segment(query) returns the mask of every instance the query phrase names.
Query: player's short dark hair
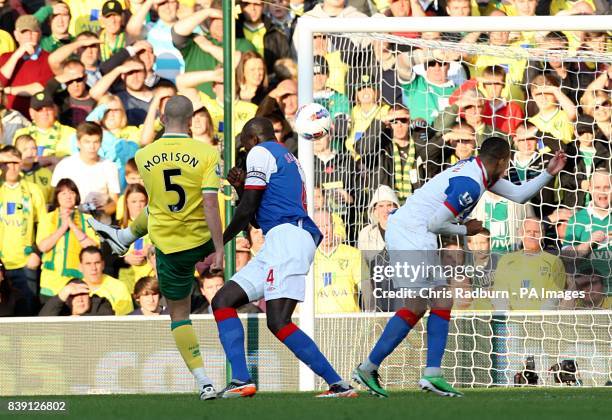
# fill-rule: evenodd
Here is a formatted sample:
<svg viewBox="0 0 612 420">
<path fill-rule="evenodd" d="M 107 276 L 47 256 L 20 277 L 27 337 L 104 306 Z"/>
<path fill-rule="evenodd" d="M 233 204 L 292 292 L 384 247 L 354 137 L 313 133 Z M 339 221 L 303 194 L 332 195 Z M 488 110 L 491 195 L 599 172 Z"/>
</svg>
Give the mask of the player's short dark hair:
<svg viewBox="0 0 612 420">
<path fill-rule="evenodd" d="M 484 160 L 495 161 L 509 158 L 511 154 L 511 150 L 510 145 L 508 141 L 500 137 L 493 136 L 488 138 L 484 140 L 478 151 L 480 158 Z"/>
<path fill-rule="evenodd" d="M 92 122 L 83 122 L 77 126 L 76 133 L 76 137 L 80 140 L 82 136 L 87 135 L 98 135 L 102 140 L 103 132 L 102 127 L 98 123 Z"/>
<path fill-rule="evenodd" d="M 261 141 L 271 140 L 275 138 L 273 125 L 270 119 L 262 117 L 254 117 L 248 121 L 243 128 L 242 133 L 243 137 L 257 137 Z"/>
<path fill-rule="evenodd" d="M 99 254 L 102 260 L 104 260 L 104 257 L 101 249 L 96 246 L 91 245 L 82 249 L 79 254 L 79 261 L 82 262 L 83 256 L 85 254 Z"/>
</svg>

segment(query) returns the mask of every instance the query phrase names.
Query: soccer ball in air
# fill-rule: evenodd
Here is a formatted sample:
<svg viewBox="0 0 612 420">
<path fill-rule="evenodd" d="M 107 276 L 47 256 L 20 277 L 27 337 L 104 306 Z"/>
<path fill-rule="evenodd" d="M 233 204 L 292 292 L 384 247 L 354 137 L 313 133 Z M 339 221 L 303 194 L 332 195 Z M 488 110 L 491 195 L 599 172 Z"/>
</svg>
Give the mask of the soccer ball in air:
<svg viewBox="0 0 612 420">
<path fill-rule="evenodd" d="M 324 107 L 316 103 L 310 103 L 299 108 L 296 114 L 295 123 L 296 132 L 305 139 L 313 141 L 329 134 L 331 127 L 331 117 L 329 111 Z"/>
</svg>

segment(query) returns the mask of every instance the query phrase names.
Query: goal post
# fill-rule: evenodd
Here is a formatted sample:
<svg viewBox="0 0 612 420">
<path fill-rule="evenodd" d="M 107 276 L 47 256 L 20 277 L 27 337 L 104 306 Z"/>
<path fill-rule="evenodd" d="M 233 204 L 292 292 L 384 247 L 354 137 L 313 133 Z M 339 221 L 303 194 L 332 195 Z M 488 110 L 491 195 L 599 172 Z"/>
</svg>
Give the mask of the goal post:
<svg viewBox="0 0 612 420">
<path fill-rule="evenodd" d="M 366 37 L 378 34 L 389 34 L 403 32 L 442 32 L 446 33 L 477 32 L 503 32 L 582 31 L 612 31 L 612 19 L 608 16 L 591 16 L 549 16 L 515 17 L 496 16 L 482 17 L 421 17 L 399 18 L 314 18 L 303 17 L 299 19 L 296 30 L 298 63 L 298 102 L 300 106 L 313 102 L 313 35 L 322 34 L 355 37 Z M 300 137 L 299 142 L 299 159 L 305 174 L 308 211 L 312 217 L 314 210 L 314 197 L 315 183 L 313 143 Z M 316 337 L 315 325 L 314 282 L 313 269 L 311 268 L 306 284 L 306 299 L 300 307 L 300 328 L 311 337 Z M 314 375 L 307 366 L 300 364 L 299 375 L 299 388 L 303 391 L 315 390 L 317 382 Z M 604 311 L 602 315 L 610 318 L 612 313 Z M 364 323 L 359 325 L 371 327 L 373 323 Z M 609 357 L 606 363 L 610 363 Z"/>
</svg>

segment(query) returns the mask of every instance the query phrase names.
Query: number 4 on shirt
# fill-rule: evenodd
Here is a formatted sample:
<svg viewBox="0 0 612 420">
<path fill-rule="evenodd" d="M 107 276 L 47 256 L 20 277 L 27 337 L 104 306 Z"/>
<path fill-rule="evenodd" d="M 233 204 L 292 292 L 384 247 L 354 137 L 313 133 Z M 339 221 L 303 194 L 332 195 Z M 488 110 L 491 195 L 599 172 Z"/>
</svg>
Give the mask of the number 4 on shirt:
<svg viewBox="0 0 612 420">
<path fill-rule="evenodd" d="M 273 269 L 270 269 L 266 279 L 266 283 L 268 283 L 270 287 L 273 285 L 274 281 L 274 276 Z"/>
</svg>

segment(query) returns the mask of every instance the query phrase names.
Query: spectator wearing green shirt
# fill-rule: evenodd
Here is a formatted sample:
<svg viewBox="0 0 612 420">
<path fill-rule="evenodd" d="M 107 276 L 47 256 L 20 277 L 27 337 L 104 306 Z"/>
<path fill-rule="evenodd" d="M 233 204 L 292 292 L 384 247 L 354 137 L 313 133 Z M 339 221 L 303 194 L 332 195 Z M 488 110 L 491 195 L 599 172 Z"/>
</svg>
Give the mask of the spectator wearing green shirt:
<svg viewBox="0 0 612 420">
<path fill-rule="evenodd" d="M 178 21 L 173 27 L 171 32 L 173 44 L 181 53 L 185 62 L 185 72 L 208 70 L 214 70 L 223 60 L 223 50 L 222 46 L 223 36 L 223 16 L 221 10 L 212 7 L 200 10 Z M 254 46 L 244 38 L 237 38 L 235 44 L 236 50 L 242 52 L 255 51 Z M 215 97 L 211 82 L 199 84 L 198 89 L 211 97 Z M 193 34 L 194 30 L 207 21 L 208 35 L 199 35 Z"/>
<path fill-rule="evenodd" d="M 51 34 L 43 38 L 40 44 L 42 49 L 50 53 L 62 46 L 70 43 L 74 41 L 74 37 L 68 32 L 71 18 L 70 10 L 67 4 L 62 1 L 53 1 L 54 4 L 40 8 L 34 15 L 41 25 L 49 18 L 49 25 L 51 30 Z"/>
<path fill-rule="evenodd" d="M 612 242 L 610 238 L 612 234 L 612 218 L 610 212 L 610 206 L 612 187 L 612 175 L 608 169 L 597 169 L 591 178 L 589 191 L 593 200 L 588 206 L 576 212 L 569 220 L 562 252 L 564 256 L 571 258 L 589 258 L 594 269 L 601 273 L 606 282 L 606 289 L 610 295 L 612 284 L 611 280 L 612 262 Z"/>
<path fill-rule="evenodd" d="M 450 61 L 441 53 L 418 50 L 411 54 L 401 54 L 397 60 L 398 77 L 403 89 L 403 103 L 408 108 L 413 119 L 423 119 L 431 125 L 440 112 L 449 105 L 449 98 L 457 87 L 448 77 L 448 72 Z M 414 71 L 414 66 L 424 63 L 425 71 L 425 76 L 417 75 Z"/>
</svg>

